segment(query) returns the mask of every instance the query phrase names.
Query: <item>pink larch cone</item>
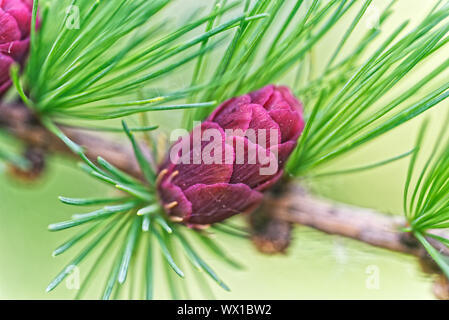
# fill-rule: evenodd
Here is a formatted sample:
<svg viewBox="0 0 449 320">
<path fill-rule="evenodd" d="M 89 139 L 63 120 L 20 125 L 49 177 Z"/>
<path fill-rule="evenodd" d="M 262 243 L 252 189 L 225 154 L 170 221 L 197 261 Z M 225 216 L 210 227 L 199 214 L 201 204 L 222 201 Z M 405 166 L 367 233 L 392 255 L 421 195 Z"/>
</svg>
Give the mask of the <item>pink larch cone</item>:
<svg viewBox="0 0 449 320">
<path fill-rule="evenodd" d="M 174 220 L 190 225 L 205 225 L 219 222 L 236 214 L 253 210 L 260 204 L 263 192 L 278 181 L 282 176 L 285 163 L 297 144 L 297 140 L 304 127 L 302 103 L 296 99 L 287 87 L 269 85 L 257 91 L 231 99 L 223 103 L 198 127 L 193 130 L 189 139 L 181 139 L 171 147 L 181 150 L 184 144 L 190 147 L 187 156 L 175 153 L 175 157 L 168 157 L 160 169 L 158 189 L 160 198 L 168 215 Z M 267 163 L 249 161 L 251 154 L 257 154 L 260 152 L 276 162 L 277 171 L 262 175 L 260 169 Z M 195 156 L 210 152 L 212 143 L 222 152 L 217 156 L 224 161 L 217 163 L 209 163 L 201 157 L 194 163 Z M 203 141 L 196 145 L 193 141 L 195 129 L 202 134 L 212 129 L 222 141 Z M 239 129 L 246 134 L 252 129 L 257 135 L 229 136 L 227 131 Z M 269 132 L 266 136 L 259 135 L 262 128 Z M 270 132 L 274 134 L 276 143 L 271 143 Z"/>
</svg>

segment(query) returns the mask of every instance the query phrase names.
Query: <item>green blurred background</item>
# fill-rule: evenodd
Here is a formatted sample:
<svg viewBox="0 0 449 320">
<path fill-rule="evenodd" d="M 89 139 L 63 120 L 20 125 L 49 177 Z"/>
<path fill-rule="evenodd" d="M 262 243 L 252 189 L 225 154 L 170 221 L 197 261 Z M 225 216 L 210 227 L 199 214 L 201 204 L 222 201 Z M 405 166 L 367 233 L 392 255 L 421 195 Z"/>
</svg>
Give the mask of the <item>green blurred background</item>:
<svg viewBox="0 0 449 320">
<path fill-rule="evenodd" d="M 265 256 L 257 252 L 250 243 L 227 236 L 218 236 L 218 240 L 230 254 L 245 266 L 244 270 L 236 271 L 212 258 L 206 259 L 233 290 L 229 293 L 211 284 L 215 297 L 222 299 L 323 299 L 337 298 L 368 299 L 434 299 L 431 289 L 433 278 L 423 274 L 414 258 L 365 245 L 352 240 L 328 235 L 303 227 L 297 227 L 294 233 L 294 241 L 286 256 Z M 57 258 L 52 258 L 51 251 L 68 238 L 69 234 L 47 232 L 47 224 L 67 219 L 75 210 L 59 203 L 57 196 L 86 197 L 100 196 L 109 191 L 102 185 L 95 183 L 78 170 L 73 161 L 53 155 L 48 164 L 48 170 L 42 180 L 32 184 L 20 182 L 5 174 L 0 176 L 0 299 L 71 299 L 76 293 L 63 284 L 52 293 L 45 293 L 45 287 L 70 259 L 77 250 Z M 401 214 L 402 192 L 408 161 L 402 160 L 384 167 L 356 174 L 305 182 L 314 192 L 335 200 L 376 209 L 389 214 Z M 344 168 L 373 162 L 405 152 L 412 148 L 421 117 L 401 127 L 332 164 L 333 168 Z M 406 18 L 415 21 L 425 14 L 437 1 L 399 0 L 395 7 L 396 13 L 384 29 L 390 28 Z M 318 66 L 329 49 L 342 35 L 344 28 L 343 23 L 341 28 L 336 28 L 324 38 L 314 52 L 314 60 Z M 151 117 L 167 131 L 180 125 L 181 113 L 159 113 Z M 166 14 L 184 13 L 188 17 L 188 12 L 201 5 L 210 5 L 211 1 L 177 1 Z M 448 105 L 446 101 L 428 113 L 432 118 L 432 131 L 427 138 L 430 142 L 439 128 L 441 116 Z M 156 277 L 156 298 L 168 298 L 167 288 L 157 272 Z M 188 274 L 187 280 L 191 298 L 204 298 L 193 284 L 195 279 Z M 379 286 L 373 289 L 369 284 L 371 270 L 378 271 Z M 374 0 L 374 6 L 384 7 L 388 1 Z M 86 267 L 81 265 L 80 271 L 82 279 Z M 99 297 L 94 293 L 90 293 L 85 297 L 92 298 Z M 176 75 L 178 81 L 183 81 L 183 75 Z M 98 272 L 99 277 L 108 270 Z M 412 75 L 419 78 L 419 71 Z"/>
</svg>

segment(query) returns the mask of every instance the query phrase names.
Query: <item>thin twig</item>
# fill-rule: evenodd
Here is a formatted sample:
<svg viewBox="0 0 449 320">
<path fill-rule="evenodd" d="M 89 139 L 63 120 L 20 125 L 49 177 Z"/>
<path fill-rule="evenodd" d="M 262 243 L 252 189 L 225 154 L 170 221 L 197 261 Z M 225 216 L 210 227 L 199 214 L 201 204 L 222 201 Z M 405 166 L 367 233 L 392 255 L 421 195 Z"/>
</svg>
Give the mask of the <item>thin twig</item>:
<svg viewBox="0 0 449 320">
<path fill-rule="evenodd" d="M 0 128 L 4 128 L 12 135 L 29 145 L 41 148 L 50 152 L 60 153 L 73 156 L 70 150 L 56 137 L 47 130 L 41 126 L 39 120 L 25 107 L 21 105 L 0 105 Z M 98 135 L 89 134 L 82 130 L 71 128 L 63 128 L 64 133 L 75 142 L 85 148 L 87 156 L 94 161 L 100 156 L 107 160 L 118 168 L 136 177 L 141 177 L 141 171 L 131 147 L 122 143 L 103 138 Z M 149 151 L 144 155 L 150 159 Z"/>
<path fill-rule="evenodd" d="M 348 237 L 378 247 L 409 254 L 422 258 L 427 256 L 427 252 L 410 233 L 401 232 L 400 228 L 406 226 L 404 217 L 388 215 L 369 209 L 333 202 L 308 193 L 297 183 L 290 183 L 283 191 L 279 197 L 271 197 L 266 200 L 276 218 L 296 224 L 308 226 L 326 233 Z M 449 248 L 429 238 L 429 241 L 443 253 L 449 256 Z M 434 230 L 432 233 L 448 238 L 449 232 L 442 230 Z"/>
</svg>

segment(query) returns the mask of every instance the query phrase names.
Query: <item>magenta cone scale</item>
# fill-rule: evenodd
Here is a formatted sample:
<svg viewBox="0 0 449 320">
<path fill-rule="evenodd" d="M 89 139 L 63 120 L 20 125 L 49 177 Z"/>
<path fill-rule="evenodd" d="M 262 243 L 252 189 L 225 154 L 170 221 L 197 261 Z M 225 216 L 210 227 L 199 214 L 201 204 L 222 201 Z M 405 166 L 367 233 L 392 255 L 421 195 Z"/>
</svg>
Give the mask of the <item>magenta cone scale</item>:
<svg viewBox="0 0 449 320">
<path fill-rule="evenodd" d="M 9 75 L 9 71 L 11 66 L 14 62 L 23 63 L 28 53 L 33 0 L 0 0 L 0 97 L 6 92 L 11 85 L 11 81 Z"/>
<path fill-rule="evenodd" d="M 158 182 L 159 195 L 167 213 L 172 219 L 190 225 L 205 225 L 219 222 L 236 214 L 253 211 L 260 204 L 263 192 L 278 181 L 282 177 L 284 164 L 294 149 L 304 126 L 302 103 L 296 99 L 287 87 L 270 85 L 257 91 L 233 98 L 221 104 L 202 124 L 194 129 L 186 139 L 181 139 L 172 146 L 170 155 L 160 168 Z M 275 170 L 267 173 L 260 169 L 275 161 Z M 215 138 L 204 139 L 205 133 L 214 132 Z M 195 146 L 195 136 L 204 137 Z M 259 161 L 259 154 L 263 156 L 265 162 Z M 208 161 L 211 158 L 222 161 Z M 240 130 L 240 135 L 234 134 Z M 250 155 L 257 155 L 256 159 Z"/>
</svg>

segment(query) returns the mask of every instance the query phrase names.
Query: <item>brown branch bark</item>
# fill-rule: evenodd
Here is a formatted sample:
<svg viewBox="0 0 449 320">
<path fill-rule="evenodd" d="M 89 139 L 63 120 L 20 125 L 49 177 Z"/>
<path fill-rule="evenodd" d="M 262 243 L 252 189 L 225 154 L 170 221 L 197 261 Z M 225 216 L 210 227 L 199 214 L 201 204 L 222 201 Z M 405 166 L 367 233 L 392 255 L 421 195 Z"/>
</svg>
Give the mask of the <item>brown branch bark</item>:
<svg viewBox="0 0 449 320">
<path fill-rule="evenodd" d="M 327 233 L 352 238 L 374 246 L 421 257 L 427 256 L 427 252 L 411 234 L 399 230 L 407 224 L 403 217 L 387 215 L 370 209 L 357 207 L 330 201 L 308 193 L 297 183 L 290 183 L 283 191 L 279 197 L 270 197 L 267 201 L 270 210 L 276 218 L 288 222 L 308 226 Z M 449 251 L 447 247 L 432 239 L 428 240 L 444 254 L 449 255 Z M 431 231 L 443 237 L 449 237 L 449 232 L 441 230 Z"/>
<path fill-rule="evenodd" d="M 272 217 L 280 221 L 308 226 L 327 233 L 352 238 L 374 246 L 379 247 L 420 257 L 426 257 L 426 252 L 413 237 L 406 233 L 399 231 L 400 227 L 405 225 L 405 220 L 400 217 L 390 216 L 368 209 L 330 202 L 305 192 L 298 184 L 290 183 L 283 188 L 282 192 L 268 195 L 264 205 L 264 211 L 269 212 Z M 0 128 L 5 129 L 17 138 L 32 146 L 41 148 L 48 151 L 61 153 L 69 155 L 71 154 L 62 142 L 41 126 L 37 118 L 26 108 L 21 105 L 0 105 Z M 136 177 L 141 177 L 141 173 L 131 148 L 115 142 L 89 134 L 79 130 L 65 128 L 65 133 L 74 141 L 86 148 L 86 155 L 94 161 L 100 155 L 118 168 Z M 434 245 L 442 252 L 449 255 L 449 249 L 435 241 L 431 240 Z M 274 230 L 285 229 L 287 234 L 289 229 L 282 225 L 275 225 Z M 449 233 L 442 231 L 435 232 L 449 239 Z M 287 245 L 288 241 L 286 241 L 281 247 Z"/>
<path fill-rule="evenodd" d="M 37 147 L 52 152 L 73 156 L 70 150 L 60 140 L 41 125 L 38 118 L 33 115 L 30 110 L 22 105 L 0 105 L 0 128 L 7 130 L 10 134 L 23 141 L 30 146 Z M 81 130 L 70 128 L 63 128 L 64 133 L 75 142 L 85 148 L 87 156 L 94 161 L 100 156 L 104 158 L 120 169 L 136 177 L 141 177 L 141 172 L 131 147 L 121 143 L 102 138 L 97 135 L 89 134 Z M 149 153 L 146 157 L 150 158 Z"/>
</svg>

